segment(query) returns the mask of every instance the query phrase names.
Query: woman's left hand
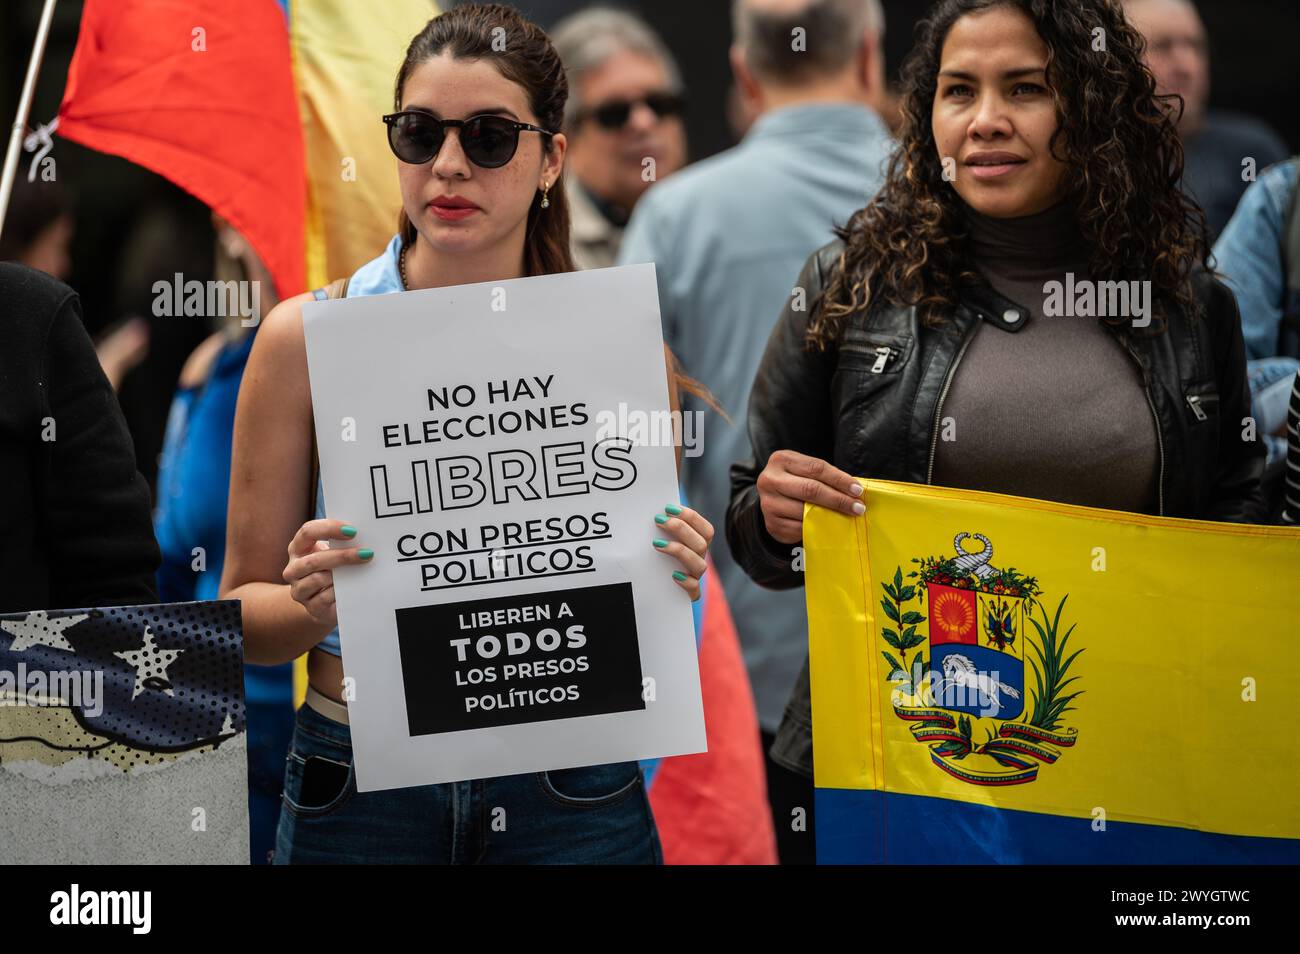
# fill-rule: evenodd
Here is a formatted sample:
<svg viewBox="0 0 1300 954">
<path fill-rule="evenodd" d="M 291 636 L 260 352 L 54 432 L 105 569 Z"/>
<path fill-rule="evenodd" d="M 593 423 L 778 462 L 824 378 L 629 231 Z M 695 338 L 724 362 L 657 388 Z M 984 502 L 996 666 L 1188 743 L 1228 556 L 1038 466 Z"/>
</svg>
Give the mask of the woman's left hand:
<svg viewBox="0 0 1300 954">
<path fill-rule="evenodd" d="M 693 601 L 698 600 L 701 594 L 700 579 L 705 571 L 707 554 L 714 532 L 713 525 L 701 515 L 692 509 L 671 504 L 665 507 L 663 513 L 656 514 L 654 518 L 657 528 L 662 535 L 653 541 L 654 548 L 674 559 L 681 566 L 671 574 L 676 583 L 689 593 Z"/>
</svg>

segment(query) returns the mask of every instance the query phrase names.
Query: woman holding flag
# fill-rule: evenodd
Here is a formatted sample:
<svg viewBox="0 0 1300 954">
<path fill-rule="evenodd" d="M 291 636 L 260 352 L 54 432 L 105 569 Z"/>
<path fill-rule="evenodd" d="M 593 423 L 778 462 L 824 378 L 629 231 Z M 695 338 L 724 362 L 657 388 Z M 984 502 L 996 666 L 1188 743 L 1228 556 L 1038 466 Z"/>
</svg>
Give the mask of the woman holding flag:
<svg viewBox="0 0 1300 954">
<path fill-rule="evenodd" d="M 239 397 L 234 439 L 228 541 L 221 596 L 243 600 L 245 651 L 250 661 L 277 664 L 310 650 L 308 702 L 299 712 L 287 773 L 275 862 L 563 862 L 656 863 L 662 856 L 636 762 L 358 794 L 353 776 L 332 574 L 374 557 L 366 547 L 330 549 L 327 541 L 357 539 L 365 530 L 325 516 L 319 485 L 313 486 L 313 429 L 301 305 L 324 291 L 290 298 L 271 312 L 258 332 Z M 350 297 L 571 271 L 569 220 L 561 176 L 566 144 L 559 130 L 568 89 L 563 68 L 546 34 L 506 6 L 465 4 L 432 20 L 411 42 L 396 81 L 396 112 L 384 118 L 404 200 L 398 233 L 381 255 L 351 275 L 345 293 Z M 713 527 L 687 507 L 656 515 L 657 549 L 674 560 L 673 578 L 696 599 Z M 511 823 L 505 832 L 489 831 L 484 819 L 495 806 L 507 807 Z M 669 389 L 675 409 L 677 387 L 696 388 L 690 380 L 674 375 Z"/>
<path fill-rule="evenodd" d="M 883 189 L 806 266 L 795 286 L 807 290 L 809 309 L 786 308 L 755 380 L 748 418 L 754 459 L 734 466 L 727 536 L 738 560 L 758 583 L 781 589 L 803 584 L 793 565 L 806 502 L 858 516 L 866 512 L 855 476 L 974 489 L 1132 512 L 1236 522 L 1261 520 L 1263 449 L 1250 428 L 1242 332 L 1234 298 L 1209 272 L 1205 216 L 1180 191 L 1183 156 L 1175 127 L 1177 106 L 1162 100 L 1142 59 L 1142 40 L 1116 0 L 940 0 L 906 63 L 901 141 Z M 812 749 L 807 663 L 772 751 L 778 762 L 811 777 Z"/>
</svg>

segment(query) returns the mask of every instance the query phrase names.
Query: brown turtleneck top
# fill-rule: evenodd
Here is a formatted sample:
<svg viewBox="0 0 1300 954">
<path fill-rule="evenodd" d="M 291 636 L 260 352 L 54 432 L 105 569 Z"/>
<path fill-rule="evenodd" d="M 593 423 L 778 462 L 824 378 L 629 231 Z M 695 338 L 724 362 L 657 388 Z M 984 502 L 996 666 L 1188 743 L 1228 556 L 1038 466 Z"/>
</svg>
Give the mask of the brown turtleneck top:
<svg viewBox="0 0 1300 954">
<path fill-rule="evenodd" d="M 1074 273 L 1075 285 L 1090 278 L 1087 252 L 1068 207 L 1059 205 L 1044 212 L 1019 219 L 992 219 L 965 208 L 972 254 L 980 271 L 997 291 L 1030 313 L 1026 325 L 1012 333 L 982 321 L 962 356 L 943 404 L 933 477 L 935 485 L 981 490 L 1131 512 L 1155 513 L 1160 460 L 1155 422 L 1145 395 L 1140 370 L 1117 338 L 1094 317 L 1044 317 L 1045 285 Z"/>
</svg>

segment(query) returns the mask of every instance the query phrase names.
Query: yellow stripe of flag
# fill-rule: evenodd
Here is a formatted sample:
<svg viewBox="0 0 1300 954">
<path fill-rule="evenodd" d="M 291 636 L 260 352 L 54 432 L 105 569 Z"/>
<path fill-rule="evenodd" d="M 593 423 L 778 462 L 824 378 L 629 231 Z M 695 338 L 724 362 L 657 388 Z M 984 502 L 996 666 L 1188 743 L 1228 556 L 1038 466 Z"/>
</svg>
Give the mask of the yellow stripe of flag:
<svg viewBox="0 0 1300 954">
<path fill-rule="evenodd" d="M 303 0 L 291 4 L 291 44 L 308 167 L 309 194 L 306 227 L 307 279 L 312 289 L 349 275 L 378 254 L 396 231 L 400 202 L 395 159 L 388 148 L 380 116 L 393 110 L 394 81 L 409 42 L 439 10 L 430 0 L 386 0 L 380 5 L 344 0 Z"/>
</svg>

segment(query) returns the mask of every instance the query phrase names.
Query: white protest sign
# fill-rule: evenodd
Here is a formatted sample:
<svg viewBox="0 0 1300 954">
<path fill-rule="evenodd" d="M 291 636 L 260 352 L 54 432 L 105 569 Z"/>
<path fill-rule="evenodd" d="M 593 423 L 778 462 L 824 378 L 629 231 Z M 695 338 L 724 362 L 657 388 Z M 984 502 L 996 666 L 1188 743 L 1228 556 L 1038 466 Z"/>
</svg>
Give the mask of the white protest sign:
<svg viewBox="0 0 1300 954">
<path fill-rule="evenodd" d="M 706 747 L 690 599 L 670 576 L 680 565 L 654 549 L 654 515 L 679 499 L 671 432 L 653 425 L 666 420 L 669 406 L 654 267 L 635 266 L 305 304 L 303 312 L 326 512 L 359 528 L 352 545 L 374 549 L 374 560 L 334 571 L 344 670 L 356 692 L 348 707 L 358 789 L 365 791 L 700 752 Z"/>
</svg>

